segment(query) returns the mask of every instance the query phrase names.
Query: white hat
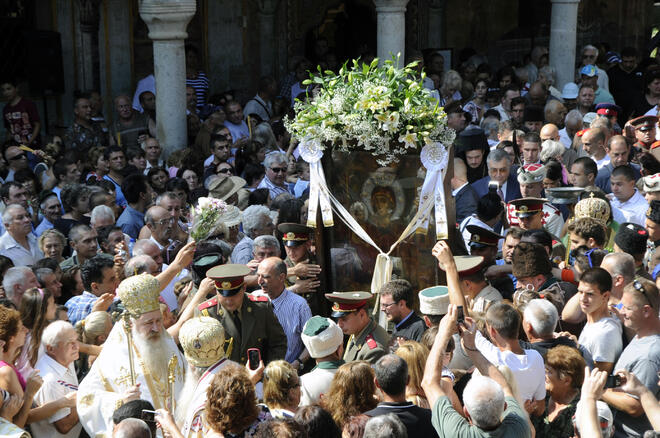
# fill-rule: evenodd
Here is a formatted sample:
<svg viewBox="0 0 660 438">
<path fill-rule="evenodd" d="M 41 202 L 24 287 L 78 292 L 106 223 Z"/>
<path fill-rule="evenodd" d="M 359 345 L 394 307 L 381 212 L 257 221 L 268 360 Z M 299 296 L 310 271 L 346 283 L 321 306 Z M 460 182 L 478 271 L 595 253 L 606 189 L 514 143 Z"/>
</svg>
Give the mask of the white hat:
<svg viewBox="0 0 660 438">
<path fill-rule="evenodd" d="M 578 97 L 579 91 L 579 87 L 574 83 L 573 82 L 569 82 L 564 85 L 561 95 L 562 99 L 575 99 Z"/>
<path fill-rule="evenodd" d="M 449 298 L 447 286 L 434 286 L 421 290 L 418 295 L 420 302 L 420 312 L 425 315 L 444 315 L 448 312 Z"/>
<path fill-rule="evenodd" d="M 590 126 L 593 121 L 598 117 L 597 113 L 593 112 L 587 112 L 583 117 L 583 124 L 588 127 L 589 126 Z"/>
<path fill-rule="evenodd" d="M 343 344 L 343 332 L 333 320 L 319 316 L 314 316 L 305 323 L 301 336 L 303 342 L 309 353 L 312 358 L 321 358 L 329 355 L 336 351 L 339 346 Z"/>
</svg>

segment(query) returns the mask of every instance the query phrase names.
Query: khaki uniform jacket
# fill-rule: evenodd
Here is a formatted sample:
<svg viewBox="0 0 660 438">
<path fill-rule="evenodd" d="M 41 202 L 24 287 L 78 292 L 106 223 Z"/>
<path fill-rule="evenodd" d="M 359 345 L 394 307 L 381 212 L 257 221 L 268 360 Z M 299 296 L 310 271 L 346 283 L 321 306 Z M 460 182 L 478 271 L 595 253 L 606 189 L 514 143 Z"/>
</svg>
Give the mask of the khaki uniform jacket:
<svg viewBox="0 0 660 438">
<path fill-rule="evenodd" d="M 351 335 L 348 342 L 343 358 L 345 362 L 350 362 L 360 360 L 364 360 L 373 364 L 382 356 L 386 354 L 389 337 L 386 330 L 378 325 L 374 320 L 370 319 L 369 323 L 358 335 Z"/>
<path fill-rule="evenodd" d="M 231 352 L 227 355 L 230 360 L 243 364 L 247 363 L 247 349 L 252 348 L 259 348 L 264 365 L 274 360 L 284 359 L 287 348 L 287 340 L 284 332 L 267 297 L 246 294 L 240 310 L 241 332 L 239 332 L 230 313 L 219 304 L 217 297 L 208 300 L 198 306 L 199 314 L 212 317 L 220 321 L 225 330 L 225 351 L 227 352 L 230 339 L 233 339 Z"/>
</svg>

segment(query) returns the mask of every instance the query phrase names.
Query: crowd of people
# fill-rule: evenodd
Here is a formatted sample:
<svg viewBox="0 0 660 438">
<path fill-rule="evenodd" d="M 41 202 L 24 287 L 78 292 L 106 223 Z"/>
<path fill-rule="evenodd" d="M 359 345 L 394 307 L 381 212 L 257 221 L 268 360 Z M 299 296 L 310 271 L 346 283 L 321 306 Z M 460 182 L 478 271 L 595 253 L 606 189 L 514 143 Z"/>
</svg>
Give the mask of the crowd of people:
<svg viewBox="0 0 660 438">
<path fill-rule="evenodd" d="M 660 293 L 660 142 L 656 142 L 660 93 L 660 66 L 627 47 L 619 53 L 589 45 L 584 47 L 574 81 L 557 90 L 546 48 L 536 46 L 524 62 L 494 71 L 483 56 L 464 50 L 457 70 L 446 70 L 439 52 L 412 55 L 424 85 L 446 111 L 448 125 L 457 132 L 451 184 L 457 222 L 455 246 L 441 240 L 429 252 L 446 278 L 446 284 L 415 291 L 415 279 L 394 278 L 378 290 L 377 307 L 389 323 L 385 329 L 373 315 L 373 294 L 325 290 L 314 230 L 307 226 L 309 173 L 282 121 L 293 114 L 292 102 L 314 94 L 303 82 L 313 63 L 302 58 L 280 84 L 273 77 L 261 77 L 253 98 L 239 103 L 233 91 L 210 95 L 208 77 L 198 67 L 198 53 L 191 47 L 186 52 L 188 145 L 165 158 L 157 137 L 154 76 L 141 80 L 134 94 L 115 97 L 113 122 L 103 116 L 100 92 L 80 92 L 74 100 L 74 124 L 61 136 L 44 136 L 34 103 L 21 96 L 15 79 L 2 79 L 3 117 L 8 134 L 0 161 L 2 220 L 0 226 L 0 435 L 14 437 L 198 437 L 471 437 L 475 436 L 566 437 L 640 437 L 660 428 Z M 203 197 L 221 200 L 225 207 L 206 236 L 193 239 L 195 209 Z M 336 57 L 326 49 L 314 62 L 336 70 Z"/>
</svg>

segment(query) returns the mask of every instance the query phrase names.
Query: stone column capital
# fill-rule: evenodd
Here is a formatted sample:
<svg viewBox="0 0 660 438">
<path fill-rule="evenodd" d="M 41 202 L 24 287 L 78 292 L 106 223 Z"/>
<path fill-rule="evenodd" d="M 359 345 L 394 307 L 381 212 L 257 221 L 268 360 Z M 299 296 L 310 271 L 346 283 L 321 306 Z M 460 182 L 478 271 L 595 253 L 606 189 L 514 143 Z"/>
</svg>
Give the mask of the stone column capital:
<svg viewBox="0 0 660 438">
<path fill-rule="evenodd" d="M 149 29 L 149 38 L 153 40 L 163 40 L 184 39 L 188 36 L 186 30 L 189 22 L 196 12 L 196 0 L 141 0 L 139 7 L 139 12 L 141 17 L 147 25 Z"/>
<path fill-rule="evenodd" d="M 405 13 L 407 4 L 409 0 L 373 0 L 378 13 Z"/>
<path fill-rule="evenodd" d="M 279 5 L 280 0 L 252 0 L 257 5 L 259 13 L 266 15 L 275 15 Z"/>
</svg>

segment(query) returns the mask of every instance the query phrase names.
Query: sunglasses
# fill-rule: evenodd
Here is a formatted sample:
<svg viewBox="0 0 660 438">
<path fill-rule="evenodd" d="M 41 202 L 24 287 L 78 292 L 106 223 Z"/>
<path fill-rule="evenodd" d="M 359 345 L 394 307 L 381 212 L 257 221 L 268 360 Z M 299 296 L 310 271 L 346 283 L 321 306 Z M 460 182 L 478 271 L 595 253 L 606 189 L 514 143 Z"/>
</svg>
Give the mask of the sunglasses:
<svg viewBox="0 0 660 438">
<path fill-rule="evenodd" d="M 288 170 L 287 169 L 286 167 L 274 167 L 269 169 L 275 173 L 284 173 Z"/>
<path fill-rule="evenodd" d="M 12 161 L 14 160 L 18 160 L 25 159 L 26 158 L 26 154 L 22 153 L 24 154 L 20 154 L 13 157 L 9 157 L 8 160 Z"/>
<path fill-rule="evenodd" d="M 229 174 L 233 173 L 231 172 L 233 171 L 229 168 L 225 168 L 218 170 L 218 173 Z"/>
<path fill-rule="evenodd" d="M 636 279 L 633 283 L 633 285 L 634 289 L 642 294 L 645 298 L 651 307 L 653 307 L 645 289 L 641 282 L 637 280 Z"/>
</svg>

